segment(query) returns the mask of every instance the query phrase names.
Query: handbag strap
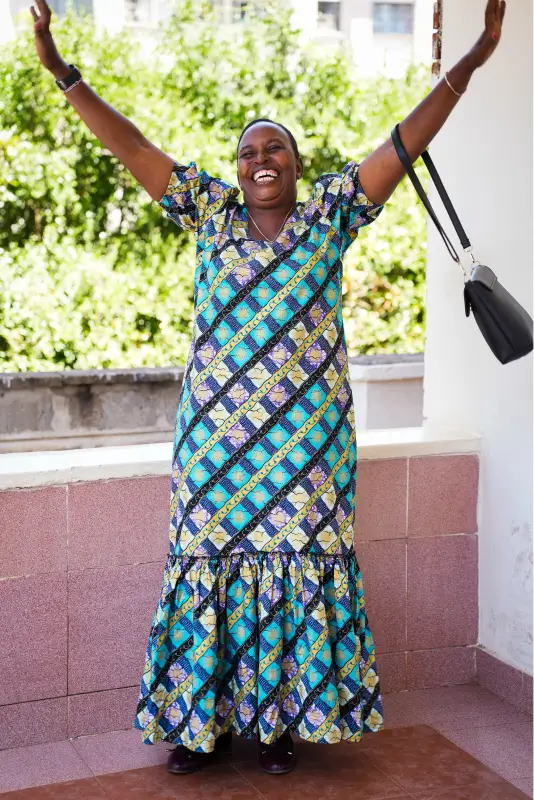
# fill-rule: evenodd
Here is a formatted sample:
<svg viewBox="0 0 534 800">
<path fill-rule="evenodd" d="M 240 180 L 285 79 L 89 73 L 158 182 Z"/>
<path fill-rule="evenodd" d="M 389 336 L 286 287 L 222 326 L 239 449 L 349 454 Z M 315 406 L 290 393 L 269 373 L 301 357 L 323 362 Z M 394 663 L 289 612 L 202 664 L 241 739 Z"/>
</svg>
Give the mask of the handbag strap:
<svg viewBox="0 0 534 800">
<path fill-rule="evenodd" d="M 460 258 L 448 235 L 443 228 L 417 176 L 402 142 L 398 123 L 390 134 L 398 156 L 415 189 L 442 238 L 453 260 L 461 266 Z M 421 156 L 429 172 L 457 234 L 463 248 L 471 254 L 471 244 L 443 184 L 429 153 L 425 151 Z"/>
</svg>

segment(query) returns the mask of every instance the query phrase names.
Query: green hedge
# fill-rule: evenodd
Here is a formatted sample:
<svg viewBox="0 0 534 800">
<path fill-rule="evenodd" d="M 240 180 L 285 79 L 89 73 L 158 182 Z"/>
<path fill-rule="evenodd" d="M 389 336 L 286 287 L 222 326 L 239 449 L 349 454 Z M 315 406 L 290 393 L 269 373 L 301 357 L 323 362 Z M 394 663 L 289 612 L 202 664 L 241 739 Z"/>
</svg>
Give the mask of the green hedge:
<svg viewBox="0 0 534 800">
<path fill-rule="evenodd" d="M 85 128 L 37 60 L 29 27 L 0 51 L 0 371 L 11 371 L 154 366 L 184 363 L 190 337 L 194 243 L 169 221 L 117 160 Z M 306 171 L 300 194 L 303 198 L 321 172 L 338 170 L 350 159 L 360 160 L 387 137 L 394 122 L 404 117 L 428 91 L 429 75 L 425 68 L 412 68 L 402 80 L 358 78 L 343 53 L 302 47 L 284 11 L 275 4 L 225 32 L 211 15 L 210 5 L 186 0 L 161 32 L 156 52 L 147 57 L 129 30 L 114 36 L 97 34 L 90 18 L 71 15 L 53 23 L 60 53 L 81 66 L 85 78 L 103 98 L 131 119 L 151 141 L 182 161 L 196 160 L 207 170 L 235 183 L 235 149 L 239 133 L 250 118 L 272 115 L 293 129 L 301 148 Z M 380 220 L 363 233 L 346 258 L 344 296 L 347 335 L 351 353 L 413 352 L 423 349 L 424 319 L 425 217 L 407 184 L 399 187 Z"/>
</svg>

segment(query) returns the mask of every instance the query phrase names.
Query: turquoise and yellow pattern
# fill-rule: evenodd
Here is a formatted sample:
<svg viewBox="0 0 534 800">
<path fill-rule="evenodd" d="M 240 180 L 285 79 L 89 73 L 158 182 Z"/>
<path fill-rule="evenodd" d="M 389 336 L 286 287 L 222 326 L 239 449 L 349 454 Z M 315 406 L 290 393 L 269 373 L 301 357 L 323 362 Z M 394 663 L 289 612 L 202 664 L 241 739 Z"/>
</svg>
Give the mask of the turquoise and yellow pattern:
<svg viewBox="0 0 534 800">
<path fill-rule="evenodd" d="M 135 724 L 149 745 L 164 741 L 211 753 L 217 736 L 229 730 L 270 743 L 287 730 L 314 742 L 359 741 L 364 732 L 383 728 L 382 704 L 373 639 L 366 612 L 363 584 L 353 542 L 357 456 L 354 417 L 341 305 L 342 258 L 362 227 L 374 221 L 382 209 L 367 199 L 358 178 L 358 166 L 351 161 L 340 174 L 322 175 L 308 201 L 299 204 L 274 243 L 249 240 L 247 210 L 238 200 L 238 190 L 191 165 L 174 165 L 169 186 L 160 204 L 172 220 L 197 236 L 194 333 L 177 414 L 172 466 L 170 544 L 161 595 L 150 634 Z"/>
</svg>

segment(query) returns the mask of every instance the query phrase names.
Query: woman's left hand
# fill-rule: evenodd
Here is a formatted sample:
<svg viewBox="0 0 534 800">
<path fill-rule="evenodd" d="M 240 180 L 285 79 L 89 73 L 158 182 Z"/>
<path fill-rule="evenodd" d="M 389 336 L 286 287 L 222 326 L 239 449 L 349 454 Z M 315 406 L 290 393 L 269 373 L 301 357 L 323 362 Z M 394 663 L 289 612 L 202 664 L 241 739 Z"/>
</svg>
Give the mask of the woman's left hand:
<svg viewBox="0 0 534 800">
<path fill-rule="evenodd" d="M 501 40 L 503 22 L 506 9 L 506 4 L 505 0 L 488 0 L 485 15 L 485 30 L 471 50 L 468 55 L 470 62 L 475 70 L 480 67 L 490 58 Z"/>
</svg>

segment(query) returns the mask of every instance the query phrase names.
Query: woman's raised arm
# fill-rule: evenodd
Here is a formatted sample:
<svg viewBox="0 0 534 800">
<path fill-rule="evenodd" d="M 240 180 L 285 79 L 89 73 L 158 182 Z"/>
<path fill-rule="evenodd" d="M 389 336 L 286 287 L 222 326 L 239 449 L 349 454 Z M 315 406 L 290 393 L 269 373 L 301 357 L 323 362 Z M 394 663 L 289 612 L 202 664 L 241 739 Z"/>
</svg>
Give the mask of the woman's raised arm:
<svg viewBox="0 0 534 800">
<path fill-rule="evenodd" d="M 450 87 L 444 78 L 400 125 L 401 138 L 412 163 L 421 155 L 445 123 L 459 99 L 459 95 L 464 93 L 475 70 L 483 65 L 493 53 L 500 41 L 506 6 L 505 0 L 488 0 L 485 16 L 485 30 L 474 46 L 447 74 Z M 374 202 L 382 204 L 387 201 L 400 181 L 405 173 L 390 137 L 385 143 L 367 157 L 360 166 L 359 177 L 363 188 L 368 198 Z"/>
<path fill-rule="evenodd" d="M 145 189 L 153 199 L 159 200 L 167 188 L 173 165 L 173 159 L 148 141 L 132 123 L 103 100 L 83 81 L 66 93 L 66 97 L 79 116 L 103 145 L 117 157 Z M 31 10 L 35 23 L 35 40 L 37 52 L 43 66 L 51 72 L 57 80 L 64 79 L 70 71 L 68 64 L 63 60 L 58 52 L 50 30 L 51 11 L 46 0 L 35 0 L 39 14 L 32 5 Z"/>
</svg>

